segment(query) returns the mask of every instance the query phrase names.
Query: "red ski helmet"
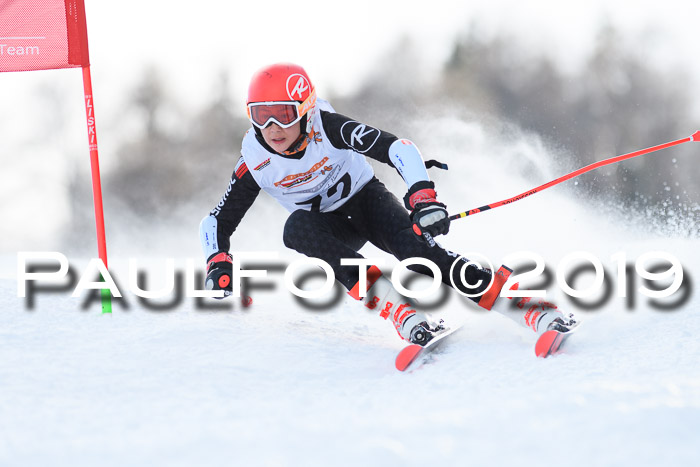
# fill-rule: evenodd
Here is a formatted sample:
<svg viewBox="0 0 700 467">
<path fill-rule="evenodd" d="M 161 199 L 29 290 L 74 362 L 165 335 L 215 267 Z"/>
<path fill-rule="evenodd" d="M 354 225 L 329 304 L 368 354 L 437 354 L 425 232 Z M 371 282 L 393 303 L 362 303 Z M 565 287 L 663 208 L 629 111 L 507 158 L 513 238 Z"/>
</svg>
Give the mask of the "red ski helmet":
<svg viewBox="0 0 700 467">
<path fill-rule="evenodd" d="M 301 120 L 301 133 L 305 135 L 311 132 L 316 101 L 315 89 L 305 70 L 301 66 L 289 63 L 281 63 L 267 66 L 257 71 L 253 76 L 249 85 L 247 101 L 247 111 L 249 119 L 257 131 L 274 122 L 284 128 L 287 128 Z"/>
</svg>

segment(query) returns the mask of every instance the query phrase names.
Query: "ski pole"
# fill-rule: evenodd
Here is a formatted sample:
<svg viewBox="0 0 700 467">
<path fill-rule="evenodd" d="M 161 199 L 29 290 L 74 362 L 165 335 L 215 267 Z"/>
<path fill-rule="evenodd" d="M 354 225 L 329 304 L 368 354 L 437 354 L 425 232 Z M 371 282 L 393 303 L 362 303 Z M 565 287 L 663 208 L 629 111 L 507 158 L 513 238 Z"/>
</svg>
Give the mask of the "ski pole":
<svg viewBox="0 0 700 467">
<path fill-rule="evenodd" d="M 684 143 L 694 141 L 700 141 L 700 131 L 696 131 L 694 134 L 688 137 L 618 156 L 602 160 L 589 165 L 546 183 L 526 191 L 514 197 L 486 205 L 456 214 L 449 217 L 450 221 L 462 218 L 515 202 L 540 192 L 548 188 L 598 168 L 632 158 Z M 435 244 L 434 240 L 427 232 L 423 232 L 423 236 L 431 247 Z"/>
<path fill-rule="evenodd" d="M 601 167 L 646 154 L 691 141 L 700 141 L 700 131 L 696 131 L 694 134 L 688 137 L 618 156 L 599 161 L 584 167 L 551 181 L 526 191 L 516 196 L 500 201 L 476 208 L 450 216 L 449 219 L 454 220 L 472 215 L 518 201 L 539 192 L 585 173 Z"/>
</svg>

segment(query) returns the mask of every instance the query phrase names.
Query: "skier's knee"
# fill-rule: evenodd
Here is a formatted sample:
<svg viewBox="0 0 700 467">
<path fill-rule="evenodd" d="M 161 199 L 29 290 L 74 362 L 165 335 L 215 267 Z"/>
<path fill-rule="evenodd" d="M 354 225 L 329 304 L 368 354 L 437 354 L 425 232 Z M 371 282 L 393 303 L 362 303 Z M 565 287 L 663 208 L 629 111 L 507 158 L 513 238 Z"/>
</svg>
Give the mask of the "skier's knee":
<svg viewBox="0 0 700 467">
<path fill-rule="evenodd" d="M 302 230 L 308 219 L 306 219 L 308 211 L 298 210 L 290 214 L 290 215 L 285 223 L 283 231 L 283 242 L 286 247 L 292 249 L 296 249 L 298 240 L 303 233 Z"/>
<path fill-rule="evenodd" d="M 479 303 L 480 297 L 489 286 L 493 273 L 490 269 L 478 267 L 473 264 L 468 264 L 465 259 L 462 265 L 455 265 L 451 271 L 451 277 L 453 286 L 463 293 L 467 294 L 474 301 Z"/>
<path fill-rule="evenodd" d="M 479 287 L 478 296 L 471 298 L 480 306 L 490 311 L 500 296 L 502 289 L 513 270 L 503 265 L 494 273 L 488 269 L 475 268 L 475 273 L 480 276 L 484 283 Z"/>
</svg>

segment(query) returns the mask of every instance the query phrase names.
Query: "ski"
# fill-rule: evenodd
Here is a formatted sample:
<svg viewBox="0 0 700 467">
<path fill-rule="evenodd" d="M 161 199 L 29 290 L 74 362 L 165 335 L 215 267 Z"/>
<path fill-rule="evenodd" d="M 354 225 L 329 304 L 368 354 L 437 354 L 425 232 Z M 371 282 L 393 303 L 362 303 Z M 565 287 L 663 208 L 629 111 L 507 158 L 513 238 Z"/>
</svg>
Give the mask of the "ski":
<svg viewBox="0 0 700 467">
<path fill-rule="evenodd" d="M 576 326 L 565 332 L 554 330 L 549 330 L 543 333 L 538 339 L 535 346 L 535 353 L 537 357 L 546 358 L 551 355 L 556 354 L 571 334 L 574 333 L 578 326 Z"/>
<path fill-rule="evenodd" d="M 403 348 L 396 357 L 395 364 L 397 370 L 404 371 L 411 367 L 414 362 L 421 360 L 420 357 L 426 356 L 436 349 L 444 339 L 458 330 L 462 326 L 458 326 L 446 329 L 438 334 L 424 346 L 416 344 L 411 344 Z"/>
<path fill-rule="evenodd" d="M 461 326 L 446 329 L 438 334 L 424 346 L 413 344 L 408 345 L 401 350 L 397 356 L 395 361 L 395 365 L 398 370 L 403 372 L 415 365 L 416 362 L 423 360 L 421 357 L 426 357 L 436 349 L 449 336 L 459 329 Z M 578 329 L 578 325 L 565 332 L 554 330 L 549 330 L 543 333 L 538 339 L 535 345 L 535 353 L 537 357 L 546 358 L 551 355 L 557 354 L 568 338 Z"/>
</svg>

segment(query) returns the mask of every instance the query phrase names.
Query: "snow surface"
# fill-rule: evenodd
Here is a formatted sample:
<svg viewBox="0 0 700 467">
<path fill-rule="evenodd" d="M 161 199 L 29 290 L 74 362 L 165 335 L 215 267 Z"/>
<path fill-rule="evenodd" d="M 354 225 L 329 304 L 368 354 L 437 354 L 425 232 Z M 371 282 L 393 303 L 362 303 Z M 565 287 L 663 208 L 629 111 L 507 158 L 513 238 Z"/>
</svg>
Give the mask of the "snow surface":
<svg viewBox="0 0 700 467">
<path fill-rule="evenodd" d="M 394 370 L 393 361 L 402 344 L 389 324 L 346 299 L 329 311 L 312 311 L 300 305 L 281 287 L 253 292 L 254 304 L 247 309 L 230 299 L 225 311 L 201 311 L 192 298 L 167 311 L 146 310 L 127 290 L 128 311 L 116 305 L 112 315 L 101 315 L 96 304 L 83 311 L 80 300 L 66 292 L 38 294 L 34 310 L 16 294 L 15 255 L 4 254 L 0 274 L 0 466 L 232 465 L 241 466 L 546 465 L 603 466 L 700 465 L 700 300 L 697 289 L 676 311 L 657 311 L 640 295 L 631 310 L 615 295 L 598 311 L 577 310 L 554 286 L 547 293 L 564 308 L 576 311 L 584 323 L 562 354 L 545 360 L 534 358 L 534 334 L 493 313 L 478 311 L 453 295 L 435 313 L 466 325 L 426 364 L 406 374 Z M 681 259 L 690 284 L 697 284 L 700 262 L 697 239 L 676 235 L 658 236 L 600 215 L 562 189 L 552 189 L 530 199 L 455 223 L 444 244 L 457 252 L 478 251 L 497 262 L 507 254 L 526 249 L 541 254 L 550 266 L 575 249 L 591 251 L 614 273 L 609 257 L 622 250 L 632 259 L 647 251 L 664 250 Z M 551 176 L 541 164 L 536 176 L 521 176 L 502 169 L 511 157 L 530 158 L 515 144 L 499 147 L 494 140 L 479 142 L 479 131 L 451 129 L 470 139 L 474 154 L 458 154 L 458 148 L 440 150 L 452 171 L 434 176 L 448 205 L 466 209 L 517 194 Z M 298 258 L 280 246 L 282 220 L 274 216 L 243 221 L 238 245 L 241 250 L 278 250 L 285 261 Z M 131 255 L 156 268 L 161 263 L 132 248 L 139 242 L 111 233 L 112 271 L 126 284 L 126 258 Z M 191 252 L 201 212 L 180 230 L 170 232 L 167 249 Z M 494 185 L 464 169 L 474 163 L 500 181 Z M 542 149 L 526 139 L 525 147 L 536 153 Z M 366 256 L 380 256 L 378 251 L 367 247 Z M 244 235 L 258 227 L 259 236 Z"/>
</svg>

